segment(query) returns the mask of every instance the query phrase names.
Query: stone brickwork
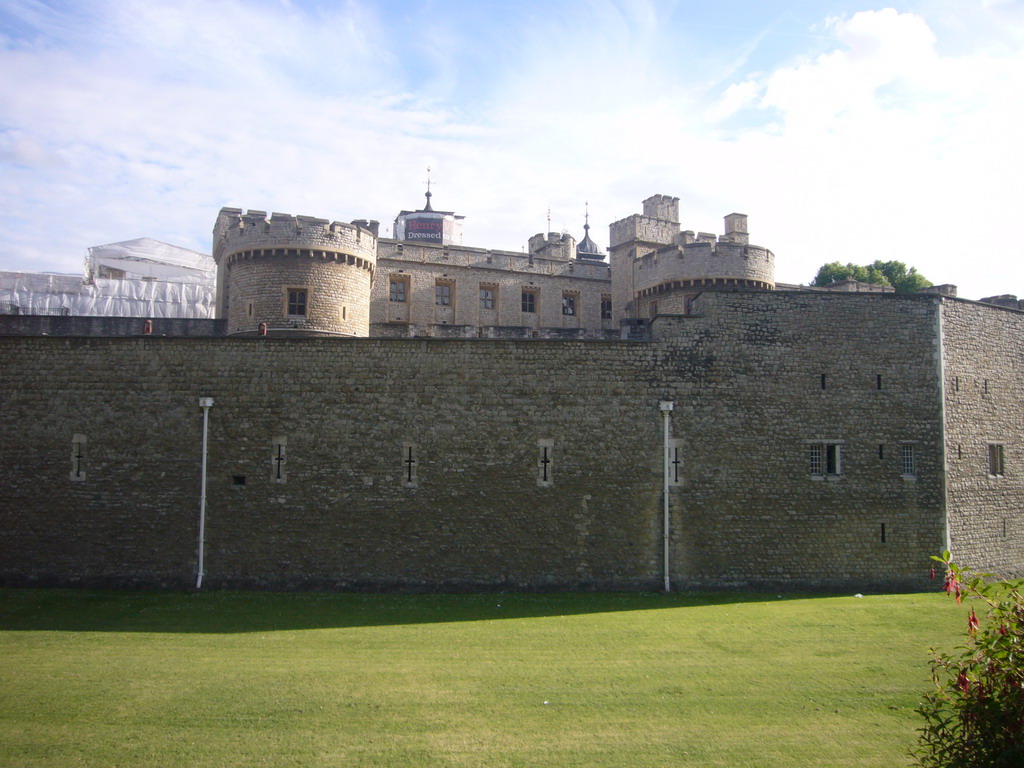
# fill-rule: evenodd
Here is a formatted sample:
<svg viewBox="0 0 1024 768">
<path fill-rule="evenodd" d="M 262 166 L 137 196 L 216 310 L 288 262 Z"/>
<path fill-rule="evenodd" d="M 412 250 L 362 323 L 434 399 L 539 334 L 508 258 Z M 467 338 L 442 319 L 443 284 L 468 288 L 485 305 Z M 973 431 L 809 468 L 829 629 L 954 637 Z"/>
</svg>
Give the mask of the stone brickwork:
<svg viewBox="0 0 1024 768">
<path fill-rule="evenodd" d="M 509 335 L 513 328 L 516 335 L 551 336 L 563 329 L 580 338 L 601 338 L 618 335 L 618 322 L 602 315 L 602 299 L 611 300 L 608 264 L 457 246 L 445 247 L 380 240 L 378 265 L 370 302 L 372 336 L 449 335 L 444 325 L 465 328 L 458 335 L 491 337 Z M 439 303 L 437 285 L 448 285 L 447 304 Z M 533 295 L 532 311 L 524 311 L 523 292 Z M 391 284 L 397 281 L 405 287 L 395 290 Z M 562 298 L 571 299 L 571 307 L 566 307 Z"/>
<path fill-rule="evenodd" d="M 552 337 L 565 333 L 578 338 L 614 338 L 622 321 L 686 312 L 693 297 L 706 290 L 774 289 L 774 256 L 765 248 L 749 245 L 746 215 L 733 213 L 726 216 L 723 236 L 680 230 L 678 198 L 657 194 L 643 201 L 643 212 L 611 224 L 611 265 L 589 258 L 577 258 L 577 241 L 565 232 L 531 236 L 527 254 L 463 247 L 439 231 L 419 233 L 437 237 L 437 243 L 419 239 L 377 240 L 377 223 L 359 219 L 350 225 L 311 217 L 222 209 L 215 225 L 213 253 L 218 265 L 217 316 L 227 318 L 228 334 L 255 335 L 261 327 L 272 333 L 304 334 L 321 333 L 362 336 Z M 454 214 L 426 211 L 400 213 L 395 230 L 407 217 L 422 216 L 430 226 Z M 295 309 L 295 297 L 303 300 L 301 311 Z"/>
<path fill-rule="evenodd" d="M 942 431 L 934 353 L 934 306 L 928 298 L 800 293 L 707 293 L 698 298 L 691 317 L 659 317 L 653 324 L 654 337 L 666 346 L 661 375 L 667 396 L 678 403 L 672 415 L 673 434 L 684 443 L 684 482 L 677 495 L 674 534 L 680 579 L 695 586 L 742 585 L 794 580 L 823 587 L 882 580 L 890 585 L 925 586 L 922 579 L 942 542 Z M 811 445 L 837 446 L 837 471 L 811 472 Z M 910 443 L 917 449 L 917 475 L 904 478 L 900 465 L 900 445 Z"/>
<path fill-rule="evenodd" d="M 1020 407 L 1024 400 L 1024 313 L 970 302 L 945 301 L 943 305 L 942 322 L 946 435 L 945 444 L 948 478 L 949 536 L 953 554 L 982 568 L 1008 575 L 1024 576 L 1024 421 Z M 1002 454 L 1002 466 L 993 466 L 992 445 Z"/>
<path fill-rule="evenodd" d="M 1019 426 L 1021 313 L 942 297 L 805 292 L 704 292 L 687 315 L 655 319 L 650 342 L 465 339 L 0 337 L 4 486 L 0 501 L 0 578 L 7 583 L 145 584 L 184 587 L 195 582 L 202 414 L 198 399 L 211 396 L 207 506 L 207 586 L 383 588 L 657 588 L 661 586 L 661 493 L 664 458 L 660 401 L 671 400 L 671 577 L 674 588 L 757 587 L 926 588 L 930 556 L 944 547 L 948 522 L 955 555 L 969 564 L 1014 565 L 1022 560 Z M 988 478 L 979 448 L 999 439 L 1006 448 L 1003 478 Z M 951 393 L 953 376 L 962 376 L 960 401 Z M 958 467 L 948 458 L 956 443 L 964 456 Z"/>
<path fill-rule="evenodd" d="M 657 509 L 660 462 L 656 395 L 642 373 L 651 354 L 646 345 L 598 342 L 294 339 L 225 338 L 220 340 L 0 338 L 5 431 L 18 421 L 26 435 L 15 450 L 3 449 L 3 459 L 11 461 L 1 502 L 0 567 L 7 582 L 187 585 L 195 580 L 201 425 L 198 397 L 211 397 L 206 561 L 208 585 L 450 588 L 647 587 L 656 579 L 657 536 L 652 516 Z M 537 486 L 537 440 L 552 440 L 553 486 Z M 273 440 L 287 436 L 286 483 L 274 483 Z M 71 481 L 75 435 L 86 437 L 81 482 Z M 414 446 L 415 485 L 406 484 L 408 444 Z M 608 444 L 610 420 L 621 421 L 613 446 Z M 34 414 L 29 424 L 14 414 Z"/>
<path fill-rule="evenodd" d="M 691 300 L 705 291 L 774 290 L 774 253 L 763 247 L 749 244 L 747 215 L 735 213 L 725 216 L 725 233 L 720 237 L 710 233 L 683 231 L 679 222 L 678 199 L 656 194 L 643 202 L 644 213 L 633 215 L 611 224 L 610 256 L 612 275 L 612 296 L 618 318 L 652 318 L 659 314 L 686 314 Z"/>
<path fill-rule="evenodd" d="M 262 323 L 271 331 L 281 330 L 356 336 L 369 336 L 369 304 L 371 283 L 377 257 L 377 237 L 372 231 L 359 226 L 310 217 L 274 213 L 268 220 L 264 211 L 250 211 L 244 214 L 238 208 L 221 210 L 214 228 L 214 257 L 218 265 L 218 316 L 227 318 L 228 333 L 255 335 Z"/>
<path fill-rule="evenodd" d="M 153 318 L 98 316 L 29 315 L 0 315 L 0 336 L 95 336 L 99 337 L 120 336 L 142 336 L 146 335 L 178 337 L 211 336 L 225 336 L 226 321 L 202 318 Z"/>
</svg>

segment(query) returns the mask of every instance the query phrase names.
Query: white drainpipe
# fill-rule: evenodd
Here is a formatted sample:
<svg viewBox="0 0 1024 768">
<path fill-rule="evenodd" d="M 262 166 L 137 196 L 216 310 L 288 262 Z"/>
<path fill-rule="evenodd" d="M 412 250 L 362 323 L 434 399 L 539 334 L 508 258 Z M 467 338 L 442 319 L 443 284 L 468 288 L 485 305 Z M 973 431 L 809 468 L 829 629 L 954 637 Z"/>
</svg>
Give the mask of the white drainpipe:
<svg viewBox="0 0 1024 768">
<path fill-rule="evenodd" d="M 674 407 L 674 401 L 660 401 L 659 408 L 663 417 L 664 436 L 663 443 L 663 550 L 664 572 L 664 592 L 670 592 L 670 523 L 669 500 L 670 466 L 670 417 Z"/>
<path fill-rule="evenodd" d="M 198 571 L 196 585 L 196 590 L 201 589 L 204 571 L 205 521 L 206 489 L 207 452 L 208 422 L 208 411 L 214 402 L 212 398 L 199 398 L 199 404 L 203 409 L 202 446 L 201 471 L 201 489 L 198 546 Z"/>
</svg>

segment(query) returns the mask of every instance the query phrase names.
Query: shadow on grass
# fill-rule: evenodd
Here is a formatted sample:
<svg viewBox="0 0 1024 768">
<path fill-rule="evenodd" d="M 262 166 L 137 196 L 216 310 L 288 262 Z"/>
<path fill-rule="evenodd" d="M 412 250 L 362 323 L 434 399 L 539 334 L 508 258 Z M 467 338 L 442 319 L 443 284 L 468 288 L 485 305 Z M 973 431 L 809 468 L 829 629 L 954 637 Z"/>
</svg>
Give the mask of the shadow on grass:
<svg viewBox="0 0 1024 768">
<path fill-rule="evenodd" d="M 660 593 L 517 593 L 427 594 L 301 593 L 221 591 L 201 593 L 0 588 L 0 631 L 66 631 L 184 633 L 234 633 L 533 618 L 614 612 L 641 611 L 829 597 L 823 594 L 777 594 L 744 592 Z"/>
</svg>

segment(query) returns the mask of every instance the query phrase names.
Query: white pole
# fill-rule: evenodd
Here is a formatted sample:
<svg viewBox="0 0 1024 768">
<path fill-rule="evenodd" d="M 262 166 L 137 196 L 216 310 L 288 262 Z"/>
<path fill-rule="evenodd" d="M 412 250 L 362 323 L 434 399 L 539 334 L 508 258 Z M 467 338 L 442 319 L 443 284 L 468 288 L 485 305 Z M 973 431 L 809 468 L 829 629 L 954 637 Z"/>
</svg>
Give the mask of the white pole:
<svg viewBox="0 0 1024 768">
<path fill-rule="evenodd" d="M 201 589 L 204 571 L 205 521 L 206 489 L 207 452 L 208 424 L 208 412 L 214 401 L 210 398 L 199 398 L 199 404 L 203 409 L 202 444 L 201 473 L 201 486 L 200 509 L 198 543 L 198 569 L 196 585 L 196 590 Z"/>
<path fill-rule="evenodd" d="M 670 416 L 675 404 L 671 401 L 660 401 L 659 408 L 663 416 L 663 536 L 664 588 L 665 593 L 670 592 L 670 522 L 669 499 L 670 465 Z"/>
</svg>

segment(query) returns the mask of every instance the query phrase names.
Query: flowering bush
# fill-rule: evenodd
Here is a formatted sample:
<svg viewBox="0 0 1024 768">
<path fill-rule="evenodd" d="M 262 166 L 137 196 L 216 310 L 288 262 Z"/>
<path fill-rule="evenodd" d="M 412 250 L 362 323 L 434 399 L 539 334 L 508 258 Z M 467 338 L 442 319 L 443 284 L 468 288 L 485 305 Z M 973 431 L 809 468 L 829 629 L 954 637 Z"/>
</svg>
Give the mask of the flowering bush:
<svg viewBox="0 0 1024 768">
<path fill-rule="evenodd" d="M 980 619 L 973 606 L 968 617 L 965 643 L 950 654 L 933 653 L 932 676 L 935 687 L 917 710 L 925 719 L 915 756 L 919 765 L 928 768 L 1024 767 L 1024 597 L 1017 586 L 1007 581 L 990 581 L 990 574 L 974 574 L 952 562 L 950 552 L 934 559 L 945 567 L 944 589 L 960 603 L 965 598 L 978 601 L 983 614 Z"/>
</svg>

